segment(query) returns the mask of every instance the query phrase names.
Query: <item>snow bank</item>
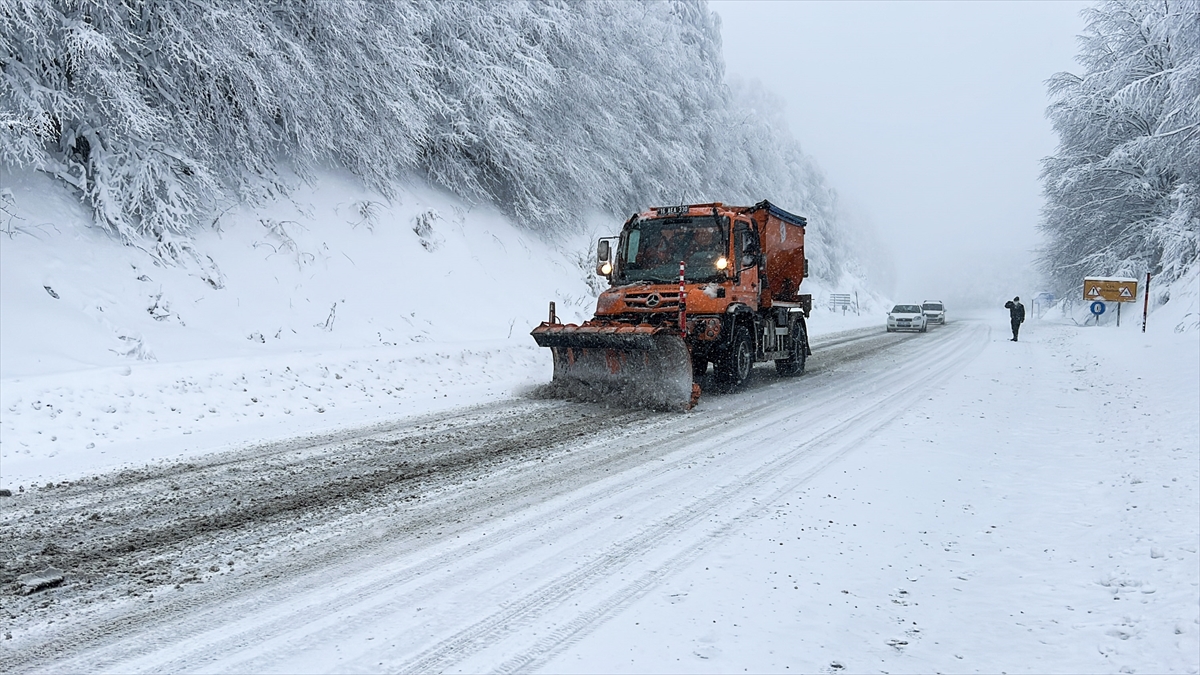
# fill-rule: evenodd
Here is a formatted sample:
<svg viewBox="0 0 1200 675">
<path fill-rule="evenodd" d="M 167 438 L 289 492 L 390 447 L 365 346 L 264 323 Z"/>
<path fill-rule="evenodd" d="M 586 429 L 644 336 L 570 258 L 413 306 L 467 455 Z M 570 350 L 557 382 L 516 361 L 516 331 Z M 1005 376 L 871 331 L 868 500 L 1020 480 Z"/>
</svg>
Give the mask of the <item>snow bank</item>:
<svg viewBox="0 0 1200 675">
<path fill-rule="evenodd" d="M 1151 283 L 1151 303 L 1161 310 L 1154 311 L 1152 325 L 1155 331 L 1168 330 L 1180 333 L 1195 332 L 1200 331 L 1200 264 L 1194 264 L 1189 273 L 1165 288 L 1165 292 L 1155 289 L 1153 279 Z M 1148 325 L 1147 331 L 1152 328 Z"/>
</svg>

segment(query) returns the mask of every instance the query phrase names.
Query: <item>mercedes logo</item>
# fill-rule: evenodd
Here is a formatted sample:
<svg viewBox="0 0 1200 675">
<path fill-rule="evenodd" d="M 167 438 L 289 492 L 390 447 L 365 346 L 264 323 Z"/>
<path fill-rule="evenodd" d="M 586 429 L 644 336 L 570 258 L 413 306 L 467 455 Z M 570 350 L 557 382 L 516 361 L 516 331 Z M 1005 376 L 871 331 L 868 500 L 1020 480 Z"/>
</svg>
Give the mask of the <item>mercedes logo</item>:
<svg viewBox="0 0 1200 675">
<path fill-rule="evenodd" d="M 646 300 L 646 306 L 652 308 L 657 306 L 660 304 L 661 300 L 660 296 L 656 293 L 655 293 L 648 296 Z"/>
</svg>

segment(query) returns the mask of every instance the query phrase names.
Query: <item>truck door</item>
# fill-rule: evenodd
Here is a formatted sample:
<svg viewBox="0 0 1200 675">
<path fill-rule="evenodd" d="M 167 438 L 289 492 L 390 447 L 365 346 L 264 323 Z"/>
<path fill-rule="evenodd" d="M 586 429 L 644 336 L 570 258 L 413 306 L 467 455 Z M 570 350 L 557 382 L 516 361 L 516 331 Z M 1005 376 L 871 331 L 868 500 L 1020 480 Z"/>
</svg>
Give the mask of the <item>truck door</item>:
<svg viewBox="0 0 1200 675">
<path fill-rule="evenodd" d="M 759 308 L 759 263 L 762 254 L 758 236 L 750 222 L 739 219 L 735 225 L 734 249 L 735 255 L 735 281 L 731 299 L 745 304 L 756 310 Z"/>
</svg>

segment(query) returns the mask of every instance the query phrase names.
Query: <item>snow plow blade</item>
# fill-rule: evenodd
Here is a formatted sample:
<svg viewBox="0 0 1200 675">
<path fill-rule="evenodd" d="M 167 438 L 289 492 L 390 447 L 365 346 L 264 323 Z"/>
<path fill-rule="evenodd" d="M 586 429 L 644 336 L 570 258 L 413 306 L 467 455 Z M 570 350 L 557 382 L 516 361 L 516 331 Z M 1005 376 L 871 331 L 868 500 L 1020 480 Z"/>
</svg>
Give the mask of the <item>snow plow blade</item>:
<svg viewBox="0 0 1200 675">
<path fill-rule="evenodd" d="M 646 407 L 659 410 L 684 411 L 694 406 L 700 390 L 693 382 L 690 352 L 682 337 L 670 330 L 648 326 L 583 326 L 543 323 L 531 333 L 537 343 L 552 350 L 554 367 L 553 380 L 545 393 L 551 396 L 631 407 Z"/>
</svg>

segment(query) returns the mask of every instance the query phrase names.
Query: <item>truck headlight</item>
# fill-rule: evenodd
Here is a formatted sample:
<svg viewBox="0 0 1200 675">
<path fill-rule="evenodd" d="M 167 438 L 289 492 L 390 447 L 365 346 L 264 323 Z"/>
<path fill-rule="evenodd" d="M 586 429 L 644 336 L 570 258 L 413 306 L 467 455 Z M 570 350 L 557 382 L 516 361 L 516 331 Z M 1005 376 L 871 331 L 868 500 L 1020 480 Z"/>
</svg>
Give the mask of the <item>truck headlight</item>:
<svg viewBox="0 0 1200 675">
<path fill-rule="evenodd" d="M 728 259 L 723 256 L 717 259 L 715 265 L 718 270 L 724 270 L 728 268 Z"/>
<path fill-rule="evenodd" d="M 606 261 L 601 266 L 601 275 L 608 276 L 612 271 L 612 267 L 611 263 Z"/>
</svg>

